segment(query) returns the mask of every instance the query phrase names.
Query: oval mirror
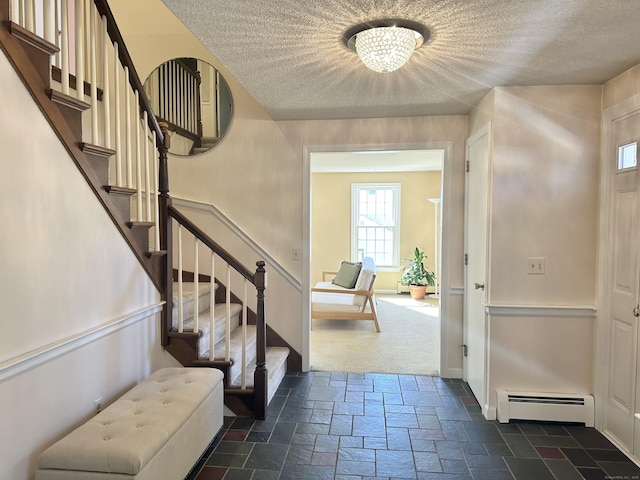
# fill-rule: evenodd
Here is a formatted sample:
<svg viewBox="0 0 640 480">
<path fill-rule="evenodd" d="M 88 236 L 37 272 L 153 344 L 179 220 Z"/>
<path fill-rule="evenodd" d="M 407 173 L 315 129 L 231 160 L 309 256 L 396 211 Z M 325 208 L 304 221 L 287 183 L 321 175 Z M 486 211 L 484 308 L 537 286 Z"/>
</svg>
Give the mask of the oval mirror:
<svg viewBox="0 0 640 480">
<path fill-rule="evenodd" d="M 194 58 L 176 58 L 163 63 L 150 74 L 144 84 L 145 92 L 159 121 L 168 122 L 171 133 L 170 153 L 178 155 L 192 155 L 205 152 L 217 145 L 221 140 L 229 127 L 232 114 L 232 97 L 227 83 L 219 72 L 207 62 Z"/>
</svg>

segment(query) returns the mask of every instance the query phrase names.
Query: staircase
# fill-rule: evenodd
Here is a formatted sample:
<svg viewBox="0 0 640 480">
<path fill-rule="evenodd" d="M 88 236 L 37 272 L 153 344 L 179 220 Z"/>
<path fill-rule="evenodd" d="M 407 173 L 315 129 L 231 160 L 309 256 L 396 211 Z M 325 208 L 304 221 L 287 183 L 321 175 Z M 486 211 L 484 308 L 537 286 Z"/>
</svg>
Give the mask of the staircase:
<svg viewBox="0 0 640 480">
<path fill-rule="evenodd" d="M 169 196 L 167 158 L 169 133 L 166 125 L 160 125 L 154 116 L 130 57 L 106 0 L 0 0 L 0 46 L 97 197 L 166 302 L 161 319 L 162 345 L 184 366 L 220 368 L 225 376 L 225 404 L 238 414 L 265 419 L 267 406 L 285 373 L 292 354 L 296 355 L 279 336 L 268 328 L 265 319 L 266 270 L 264 262 L 258 260 L 256 272 L 250 271 L 174 207 Z M 75 72 L 70 71 L 69 51 L 75 51 Z M 186 254 L 182 241 L 191 245 L 192 257 Z M 192 271 L 184 271 L 184 259 L 189 263 Z M 74 48 L 69 48 L 70 39 L 75 39 Z M 75 28 L 68 20 L 75 17 Z"/>
<path fill-rule="evenodd" d="M 182 286 L 182 303 L 179 296 L 180 286 L 179 282 L 174 282 L 173 309 L 172 315 L 173 323 L 169 335 L 173 340 L 166 348 L 186 366 L 209 366 L 221 369 L 225 374 L 225 383 L 228 396 L 242 395 L 243 388 L 250 389 L 254 387 L 254 372 L 256 368 L 256 354 L 257 332 L 256 325 L 244 320 L 246 314 L 241 303 L 230 303 L 228 307 L 225 301 L 219 298 L 215 300 L 215 293 L 223 288 L 217 283 L 213 283 L 213 305 L 210 280 L 196 285 L 192 282 L 185 282 Z M 287 370 L 287 361 L 290 351 L 289 347 L 266 347 L 266 362 L 268 366 L 268 385 L 279 385 Z M 198 323 L 197 335 L 193 336 L 196 308 Z M 194 346 L 183 351 L 180 346 L 193 341 Z M 269 388 L 267 402 L 271 400 L 275 392 L 275 388 Z M 182 334 L 180 330 L 180 305 L 182 305 Z M 210 346 L 213 342 L 214 347 L 212 356 Z M 230 336 L 226 335 L 226 330 L 230 330 Z M 243 347 L 247 353 L 243 355 Z M 244 356 L 245 362 L 240 361 Z"/>
</svg>

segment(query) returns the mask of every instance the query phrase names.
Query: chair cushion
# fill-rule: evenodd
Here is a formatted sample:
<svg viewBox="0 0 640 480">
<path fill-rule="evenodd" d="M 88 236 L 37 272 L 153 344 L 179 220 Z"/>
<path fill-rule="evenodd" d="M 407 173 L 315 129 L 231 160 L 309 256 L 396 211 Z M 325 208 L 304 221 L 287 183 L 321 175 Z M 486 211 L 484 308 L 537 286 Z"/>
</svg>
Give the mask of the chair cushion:
<svg viewBox="0 0 640 480">
<path fill-rule="evenodd" d="M 364 257 L 361 270 L 355 285 L 355 290 L 368 290 L 370 287 L 372 279 L 376 272 L 374 260 L 370 257 Z M 367 298 L 363 295 L 354 295 L 353 302 L 354 305 L 363 306 Z"/>
<path fill-rule="evenodd" d="M 350 289 L 354 287 L 361 271 L 362 263 L 354 263 L 346 261 L 342 261 L 340 268 L 332 282 L 334 284 L 346 288 Z"/>
</svg>

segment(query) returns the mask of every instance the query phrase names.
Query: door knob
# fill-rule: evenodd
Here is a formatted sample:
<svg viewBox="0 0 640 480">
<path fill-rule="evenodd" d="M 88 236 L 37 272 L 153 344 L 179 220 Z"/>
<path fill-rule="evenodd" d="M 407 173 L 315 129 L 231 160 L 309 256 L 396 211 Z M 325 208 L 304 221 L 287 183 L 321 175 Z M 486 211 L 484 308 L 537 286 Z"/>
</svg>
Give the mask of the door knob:
<svg viewBox="0 0 640 480">
<path fill-rule="evenodd" d="M 640 305 L 637 305 L 633 310 L 633 316 L 636 317 L 640 317 Z"/>
<path fill-rule="evenodd" d="M 477 289 L 484 290 L 485 286 L 484 283 L 474 283 L 474 289 L 479 290 Z M 640 312 L 639 310 L 639 314 L 640 316 Z"/>
</svg>

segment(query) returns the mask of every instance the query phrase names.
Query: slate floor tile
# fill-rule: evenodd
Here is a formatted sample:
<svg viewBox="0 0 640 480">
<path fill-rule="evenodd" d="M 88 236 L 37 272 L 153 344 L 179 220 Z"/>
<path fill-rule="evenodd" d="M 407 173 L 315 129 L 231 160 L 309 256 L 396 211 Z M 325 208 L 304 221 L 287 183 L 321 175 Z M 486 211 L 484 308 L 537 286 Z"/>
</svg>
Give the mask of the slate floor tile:
<svg viewBox="0 0 640 480">
<path fill-rule="evenodd" d="M 208 448 L 202 460 L 186 480 L 391 480 L 405 479 L 429 480 L 640 480 L 640 469 L 595 429 L 573 424 L 513 421 L 503 424 L 485 419 L 467 384 L 463 381 L 424 376 L 330 372 L 287 374 L 268 408 L 268 419 L 261 421 L 225 416 L 222 430 Z"/>
<path fill-rule="evenodd" d="M 552 473 L 553 473 L 557 480 L 584 480 L 580 474 L 576 468 L 571 462 L 567 460 L 551 459 L 544 459 L 545 462 Z"/>
<path fill-rule="evenodd" d="M 504 458 L 511 472 L 516 479 L 521 480 L 556 480 L 554 476 L 542 459 L 533 459 L 512 457 L 510 458 Z"/>
<path fill-rule="evenodd" d="M 376 476 L 381 477 L 389 477 L 407 479 L 416 479 L 416 470 L 412 453 L 405 451 L 399 451 L 377 450 L 375 462 L 376 470 Z"/>
</svg>

